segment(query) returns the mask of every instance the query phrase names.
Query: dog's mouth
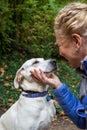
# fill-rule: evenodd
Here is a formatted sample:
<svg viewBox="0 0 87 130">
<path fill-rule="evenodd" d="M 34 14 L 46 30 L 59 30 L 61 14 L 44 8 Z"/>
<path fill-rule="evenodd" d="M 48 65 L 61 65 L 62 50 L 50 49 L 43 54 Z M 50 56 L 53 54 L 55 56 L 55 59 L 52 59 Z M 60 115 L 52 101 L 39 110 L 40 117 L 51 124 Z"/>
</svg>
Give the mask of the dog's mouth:
<svg viewBox="0 0 87 130">
<path fill-rule="evenodd" d="M 46 77 L 50 78 L 52 76 L 52 72 L 48 73 L 45 73 Z"/>
<path fill-rule="evenodd" d="M 58 69 L 57 66 L 56 67 L 50 70 L 46 69 L 48 70 L 43 71 L 45 74 L 54 72 Z"/>
</svg>

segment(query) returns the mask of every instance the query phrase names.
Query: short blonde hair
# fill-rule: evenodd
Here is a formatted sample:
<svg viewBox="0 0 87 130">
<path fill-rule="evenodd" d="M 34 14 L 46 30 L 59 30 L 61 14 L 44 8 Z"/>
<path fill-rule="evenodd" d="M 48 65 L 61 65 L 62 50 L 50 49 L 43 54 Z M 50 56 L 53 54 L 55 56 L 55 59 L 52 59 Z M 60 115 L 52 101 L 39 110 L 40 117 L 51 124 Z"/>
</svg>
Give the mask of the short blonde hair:
<svg viewBox="0 0 87 130">
<path fill-rule="evenodd" d="M 74 33 L 76 33 L 83 36 L 83 35 L 86 36 L 87 36 L 87 5 L 86 3 L 74 2 L 72 3 L 71 3 L 67 5 L 62 9 L 59 11 L 58 15 L 55 20 L 54 30 L 58 32 L 57 33 L 59 32 L 59 35 L 62 30 L 62 34 L 69 35 L 69 36 Z"/>
</svg>

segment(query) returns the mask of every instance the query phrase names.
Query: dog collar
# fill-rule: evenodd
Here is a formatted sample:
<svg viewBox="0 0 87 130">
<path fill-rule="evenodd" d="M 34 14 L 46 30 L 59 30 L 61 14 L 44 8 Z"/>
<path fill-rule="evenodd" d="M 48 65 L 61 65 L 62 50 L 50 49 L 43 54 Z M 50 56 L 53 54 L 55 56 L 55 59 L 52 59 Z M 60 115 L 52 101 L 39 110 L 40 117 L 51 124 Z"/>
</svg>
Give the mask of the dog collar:
<svg viewBox="0 0 87 130">
<path fill-rule="evenodd" d="M 28 93 L 30 92 L 26 93 L 22 93 L 22 95 L 29 98 L 33 98 L 42 97 L 48 94 L 48 91 L 43 91 L 43 92 L 31 93 L 32 92 Z"/>
</svg>

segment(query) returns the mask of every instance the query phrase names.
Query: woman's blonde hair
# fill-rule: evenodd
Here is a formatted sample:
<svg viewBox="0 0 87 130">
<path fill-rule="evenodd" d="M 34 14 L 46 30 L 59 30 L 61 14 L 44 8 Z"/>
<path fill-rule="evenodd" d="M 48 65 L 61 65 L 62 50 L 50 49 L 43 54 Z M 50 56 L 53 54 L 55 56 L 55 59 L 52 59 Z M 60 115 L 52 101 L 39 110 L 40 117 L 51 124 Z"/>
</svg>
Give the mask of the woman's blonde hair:
<svg viewBox="0 0 87 130">
<path fill-rule="evenodd" d="M 59 11 L 58 15 L 55 20 L 54 30 L 58 32 L 57 33 L 59 32 L 59 35 L 61 31 L 63 33 L 61 34 L 69 35 L 69 36 L 74 33 L 76 33 L 83 36 L 83 35 L 86 36 L 87 36 L 87 5 L 86 3 L 74 2 L 69 4 Z"/>
</svg>

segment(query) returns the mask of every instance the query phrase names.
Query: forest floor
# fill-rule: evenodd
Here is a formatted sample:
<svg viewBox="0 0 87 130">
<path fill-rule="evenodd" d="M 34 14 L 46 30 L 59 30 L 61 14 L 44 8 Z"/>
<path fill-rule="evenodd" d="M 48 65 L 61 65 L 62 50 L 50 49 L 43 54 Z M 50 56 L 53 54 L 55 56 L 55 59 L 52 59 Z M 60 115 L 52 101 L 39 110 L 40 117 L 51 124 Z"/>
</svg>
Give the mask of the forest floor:
<svg viewBox="0 0 87 130">
<path fill-rule="evenodd" d="M 70 119 L 66 116 L 62 116 L 58 115 L 59 116 L 56 116 L 52 122 L 51 127 L 50 125 L 50 130 L 80 130 L 80 129 L 76 127 Z"/>
</svg>

